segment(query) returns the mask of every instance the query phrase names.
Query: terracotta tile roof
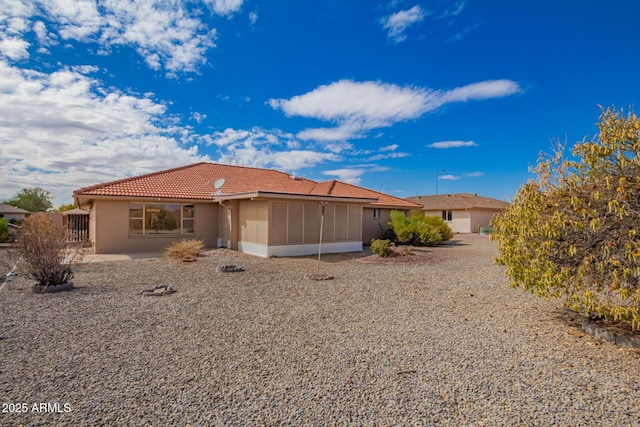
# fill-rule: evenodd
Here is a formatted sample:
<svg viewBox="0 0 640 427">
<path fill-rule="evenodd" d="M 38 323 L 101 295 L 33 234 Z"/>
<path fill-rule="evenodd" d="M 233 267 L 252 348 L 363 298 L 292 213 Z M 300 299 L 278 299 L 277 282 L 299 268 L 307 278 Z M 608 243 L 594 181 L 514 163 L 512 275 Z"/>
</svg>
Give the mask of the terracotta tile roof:
<svg viewBox="0 0 640 427">
<path fill-rule="evenodd" d="M 294 177 L 286 173 L 274 170 L 235 166 L 203 162 L 181 167 L 99 184 L 74 191 L 76 197 L 89 198 L 97 196 L 186 199 L 195 200 L 211 200 L 215 190 L 212 184 L 222 177 L 225 181 L 220 190 L 223 195 L 257 192 L 269 192 L 302 195 L 324 195 L 359 198 L 373 198 L 379 200 L 373 205 L 380 205 L 410 208 L 420 208 L 418 204 L 381 193 L 337 181 L 318 182 L 298 177 Z"/>
<path fill-rule="evenodd" d="M 424 210 L 450 210 L 471 209 L 502 210 L 506 209 L 509 205 L 508 203 L 500 200 L 468 193 L 459 193 L 455 194 L 432 195 L 422 196 L 413 196 L 406 199 L 419 203 L 424 206 Z"/>
<path fill-rule="evenodd" d="M 365 197 L 379 199 L 371 205 L 382 206 L 390 206 L 409 209 L 420 209 L 422 205 L 406 199 L 399 198 L 383 193 L 357 186 L 339 181 L 333 180 L 331 181 L 318 183 L 312 194 L 333 195 L 347 197 Z"/>
</svg>

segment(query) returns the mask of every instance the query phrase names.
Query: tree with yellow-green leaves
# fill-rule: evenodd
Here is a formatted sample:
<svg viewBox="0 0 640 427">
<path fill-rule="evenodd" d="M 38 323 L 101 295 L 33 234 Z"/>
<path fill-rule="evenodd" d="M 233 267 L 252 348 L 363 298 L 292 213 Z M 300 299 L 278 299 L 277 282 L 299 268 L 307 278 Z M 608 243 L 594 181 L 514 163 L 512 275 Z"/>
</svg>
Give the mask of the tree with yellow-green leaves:
<svg viewBox="0 0 640 427">
<path fill-rule="evenodd" d="M 520 287 L 544 298 L 561 297 L 574 310 L 630 324 L 635 329 L 640 329 L 640 120 L 635 113 L 607 109 L 602 112 L 598 125 L 599 133 L 594 140 L 585 140 L 574 147 L 569 157 L 560 145 L 552 156 L 540 159 L 533 171 L 536 177 L 519 189 L 512 204 L 494 223 L 493 239 L 501 252 L 496 262 L 506 267 L 513 287 Z"/>
</svg>

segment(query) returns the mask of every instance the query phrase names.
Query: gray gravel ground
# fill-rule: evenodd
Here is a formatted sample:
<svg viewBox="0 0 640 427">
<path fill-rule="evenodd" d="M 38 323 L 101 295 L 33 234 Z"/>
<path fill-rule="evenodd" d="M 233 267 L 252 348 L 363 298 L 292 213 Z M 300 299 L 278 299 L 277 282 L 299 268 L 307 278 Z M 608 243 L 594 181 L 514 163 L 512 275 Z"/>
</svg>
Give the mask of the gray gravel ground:
<svg viewBox="0 0 640 427">
<path fill-rule="evenodd" d="M 509 287 L 502 268 L 493 264 L 496 248 L 485 236 L 456 236 L 452 245 L 417 251 L 413 262 L 369 263 L 367 253 L 324 256 L 319 266 L 314 258 L 261 259 L 226 250 L 214 250 L 190 264 L 158 258 L 77 265 L 74 291 L 46 295 L 30 293 L 31 281 L 21 274 L 0 292 L 0 375 L 1 425 L 149 425 L 333 425 L 640 426 L 640 353 L 597 341 L 582 332 L 557 301 L 547 302 Z M 178 292 L 164 297 L 142 297 L 139 292 L 159 284 L 171 284 Z M 217 273 L 215 267 L 227 264 L 239 265 L 247 271 L 236 273 Z M 331 273 L 335 280 L 315 281 L 303 278 L 305 273 Z"/>
</svg>

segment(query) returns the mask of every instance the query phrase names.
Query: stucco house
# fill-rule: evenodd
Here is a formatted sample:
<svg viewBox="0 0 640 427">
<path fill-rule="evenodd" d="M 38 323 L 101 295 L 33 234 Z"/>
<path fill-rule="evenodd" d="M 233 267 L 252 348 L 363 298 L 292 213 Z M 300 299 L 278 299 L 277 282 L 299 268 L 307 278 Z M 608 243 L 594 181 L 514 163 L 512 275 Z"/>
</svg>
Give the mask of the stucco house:
<svg viewBox="0 0 640 427">
<path fill-rule="evenodd" d="M 0 203 L 0 218 L 4 218 L 3 219 L 8 222 L 13 221 L 21 221 L 25 220 L 28 215 L 32 213 L 28 211 L 4 203 Z"/>
<path fill-rule="evenodd" d="M 435 216 L 441 216 L 450 227 L 454 233 L 475 233 L 479 232 L 480 228 L 489 226 L 493 217 L 501 212 L 510 205 L 506 202 L 493 198 L 478 196 L 477 194 L 465 193 L 457 193 L 455 194 L 431 195 L 409 197 L 408 200 L 421 204 L 422 208 L 426 215 Z"/>
<path fill-rule="evenodd" d="M 89 211 L 89 239 L 94 253 L 117 253 L 161 250 L 173 241 L 186 238 L 203 239 L 209 247 L 224 247 L 263 257 L 316 254 L 322 230 L 322 253 L 330 253 L 360 251 L 373 238 L 378 238 L 386 228 L 391 210 L 408 210 L 421 208 L 417 203 L 335 180 L 318 182 L 279 171 L 202 162 L 190 165 L 86 187 L 73 192 L 76 205 Z"/>
</svg>

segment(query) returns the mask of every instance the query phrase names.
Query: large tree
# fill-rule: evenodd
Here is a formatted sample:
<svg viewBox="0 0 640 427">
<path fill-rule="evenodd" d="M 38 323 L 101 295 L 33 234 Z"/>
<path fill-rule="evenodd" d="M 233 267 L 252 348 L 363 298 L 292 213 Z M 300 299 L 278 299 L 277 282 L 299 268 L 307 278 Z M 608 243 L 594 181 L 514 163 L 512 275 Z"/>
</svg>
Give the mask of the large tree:
<svg viewBox="0 0 640 427">
<path fill-rule="evenodd" d="M 38 187 L 26 188 L 21 190 L 12 198 L 5 201 L 5 203 L 31 212 L 47 212 L 53 209 L 50 192 Z"/>
<path fill-rule="evenodd" d="M 520 287 L 542 297 L 564 297 L 567 305 L 582 312 L 630 323 L 635 330 L 640 328 L 640 120 L 632 111 L 627 113 L 608 109 L 602 112 L 598 125 L 599 132 L 595 139 L 583 141 L 574 147 L 569 157 L 560 146 L 551 158 L 541 158 L 533 172 L 537 175 L 519 190 L 512 204 L 495 222 L 494 240 L 498 243 L 500 254 L 496 261 L 506 266 L 514 287 Z"/>
</svg>

